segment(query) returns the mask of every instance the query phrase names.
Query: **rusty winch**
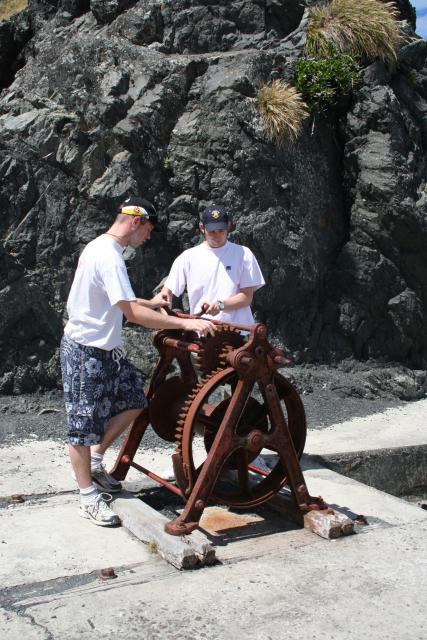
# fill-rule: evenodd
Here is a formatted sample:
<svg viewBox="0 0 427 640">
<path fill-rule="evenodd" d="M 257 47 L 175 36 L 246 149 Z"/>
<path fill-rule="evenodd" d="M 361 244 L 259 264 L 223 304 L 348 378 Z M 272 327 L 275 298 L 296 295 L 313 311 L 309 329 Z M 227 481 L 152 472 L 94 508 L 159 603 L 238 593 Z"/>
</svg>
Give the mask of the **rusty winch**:
<svg viewBox="0 0 427 640">
<path fill-rule="evenodd" d="M 309 495 L 299 463 L 306 439 L 306 422 L 303 404 L 294 386 L 277 369 L 289 363 L 280 351 L 268 342 L 265 325 L 246 326 L 216 322 L 216 334 L 202 339 L 192 332 L 163 330 L 154 335 L 153 341 L 160 355 L 148 388 L 149 409 L 143 411 L 132 427 L 121 449 L 112 473 L 116 479 L 123 481 L 131 465 L 182 497 L 186 505 L 181 515 L 166 525 L 166 531 L 173 535 L 187 534 L 196 528 L 208 500 L 238 509 L 253 508 L 267 501 L 285 485 L 289 486 L 297 507 L 304 512 L 327 507 L 322 500 Z M 149 423 L 161 438 L 177 445 L 172 458 L 176 484 L 172 483 L 132 461 Z M 256 460 L 263 449 L 279 455 L 272 469 L 256 466 Z M 196 317 L 174 312 L 181 317 Z"/>
</svg>

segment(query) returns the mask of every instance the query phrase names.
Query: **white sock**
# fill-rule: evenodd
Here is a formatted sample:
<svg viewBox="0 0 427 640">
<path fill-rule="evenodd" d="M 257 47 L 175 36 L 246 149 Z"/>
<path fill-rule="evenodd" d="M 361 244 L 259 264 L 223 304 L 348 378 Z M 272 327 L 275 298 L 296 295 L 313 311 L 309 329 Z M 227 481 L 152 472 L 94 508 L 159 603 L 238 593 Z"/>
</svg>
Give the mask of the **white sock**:
<svg viewBox="0 0 427 640">
<path fill-rule="evenodd" d="M 99 468 L 103 460 L 103 454 L 97 453 L 91 453 L 90 457 L 91 463 L 91 469 L 94 469 Z"/>
<path fill-rule="evenodd" d="M 87 505 L 93 503 L 97 497 L 99 493 L 97 487 L 93 484 L 88 487 L 83 489 L 80 489 L 80 499 L 82 504 Z"/>
</svg>

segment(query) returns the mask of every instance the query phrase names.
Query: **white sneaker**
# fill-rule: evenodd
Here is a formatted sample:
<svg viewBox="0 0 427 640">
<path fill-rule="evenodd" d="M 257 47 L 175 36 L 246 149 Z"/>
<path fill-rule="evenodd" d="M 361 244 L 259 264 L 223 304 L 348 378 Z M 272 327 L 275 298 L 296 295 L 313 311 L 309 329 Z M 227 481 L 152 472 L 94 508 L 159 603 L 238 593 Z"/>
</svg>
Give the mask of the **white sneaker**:
<svg viewBox="0 0 427 640">
<path fill-rule="evenodd" d="M 93 481 L 102 489 L 110 493 L 116 493 L 122 491 L 122 484 L 118 481 L 106 471 L 105 466 L 102 462 L 96 467 L 91 469 L 91 476 Z"/>
<path fill-rule="evenodd" d="M 84 518 L 88 519 L 95 524 L 101 526 L 112 526 L 120 524 L 120 520 L 118 516 L 112 512 L 109 503 L 112 499 L 111 495 L 107 493 L 99 493 L 93 502 L 86 504 L 81 503 L 79 509 L 79 515 Z"/>
</svg>

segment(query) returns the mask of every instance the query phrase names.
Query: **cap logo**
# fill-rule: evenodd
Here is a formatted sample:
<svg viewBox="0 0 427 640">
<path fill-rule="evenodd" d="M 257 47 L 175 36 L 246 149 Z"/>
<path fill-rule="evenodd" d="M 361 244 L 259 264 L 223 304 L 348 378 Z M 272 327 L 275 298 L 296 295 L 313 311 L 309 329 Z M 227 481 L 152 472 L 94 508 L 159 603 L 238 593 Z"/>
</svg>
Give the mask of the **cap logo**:
<svg viewBox="0 0 427 640">
<path fill-rule="evenodd" d="M 148 218 L 149 216 L 147 212 L 144 208 L 136 206 L 127 206 L 122 208 L 120 212 L 123 214 L 135 216 L 146 217 Z"/>
<path fill-rule="evenodd" d="M 218 219 L 220 216 L 221 215 L 219 211 L 217 210 L 213 210 L 211 214 L 214 219 Z"/>
</svg>

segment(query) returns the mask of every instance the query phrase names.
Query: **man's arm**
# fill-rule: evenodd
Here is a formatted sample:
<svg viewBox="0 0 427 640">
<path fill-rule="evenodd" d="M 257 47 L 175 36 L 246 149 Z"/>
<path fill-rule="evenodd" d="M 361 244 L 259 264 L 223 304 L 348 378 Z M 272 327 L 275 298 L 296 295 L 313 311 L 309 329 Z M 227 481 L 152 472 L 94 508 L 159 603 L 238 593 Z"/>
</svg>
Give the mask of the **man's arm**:
<svg viewBox="0 0 427 640">
<path fill-rule="evenodd" d="M 150 329 L 174 329 L 198 332 L 201 335 L 214 335 L 215 331 L 215 327 L 211 322 L 200 319 L 186 319 L 165 315 L 140 305 L 135 301 L 128 301 L 120 300 L 116 304 L 121 310 L 128 321 L 133 323 L 138 324 Z"/>
<path fill-rule="evenodd" d="M 155 304 L 155 306 L 160 307 L 168 306 L 171 307 L 172 305 L 172 299 L 173 295 L 171 290 L 167 287 L 163 287 L 159 293 L 150 300 L 151 303 Z"/>
<path fill-rule="evenodd" d="M 223 311 L 231 311 L 246 307 L 251 305 L 256 287 L 247 287 L 241 288 L 238 293 L 233 295 L 222 301 L 224 305 Z M 212 301 L 204 300 L 201 304 L 204 313 L 214 316 L 219 314 L 221 310 L 219 304 L 219 300 Z"/>
<path fill-rule="evenodd" d="M 186 258 L 187 252 L 185 251 L 174 260 L 169 273 L 160 292 L 152 299 L 153 302 L 160 303 L 161 306 L 165 306 L 165 301 L 167 306 L 172 307 L 173 295 L 178 297 L 181 296 L 185 289 L 187 282 Z"/>
<path fill-rule="evenodd" d="M 144 299 L 140 298 L 136 298 L 136 303 L 141 306 L 145 307 L 149 309 L 157 309 L 169 306 L 170 307 L 171 305 L 166 297 L 161 295 L 163 293 L 161 292 L 149 300 Z"/>
</svg>

